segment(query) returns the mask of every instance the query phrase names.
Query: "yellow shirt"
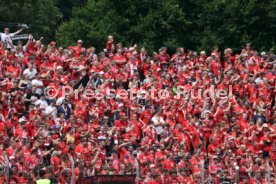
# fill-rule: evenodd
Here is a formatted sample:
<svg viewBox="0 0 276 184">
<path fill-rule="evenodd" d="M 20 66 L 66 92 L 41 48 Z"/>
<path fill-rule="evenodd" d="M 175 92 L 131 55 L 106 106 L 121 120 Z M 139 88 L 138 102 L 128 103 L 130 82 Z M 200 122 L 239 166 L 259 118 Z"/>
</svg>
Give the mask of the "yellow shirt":
<svg viewBox="0 0 276 184">
<path fill-rule="evenodd" d="M 66 140 L 67 142 L 71 142 L 74 143 L 75 139 L 74 135 L 68 134 L 66 136 Z"/>
</svg>

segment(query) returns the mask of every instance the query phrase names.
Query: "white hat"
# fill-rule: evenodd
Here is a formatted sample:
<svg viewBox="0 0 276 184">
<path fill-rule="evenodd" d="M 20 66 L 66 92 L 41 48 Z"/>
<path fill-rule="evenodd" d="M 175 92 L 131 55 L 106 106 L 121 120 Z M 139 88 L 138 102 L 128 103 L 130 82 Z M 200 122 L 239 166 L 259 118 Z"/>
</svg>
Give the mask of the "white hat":
<svg viewBox="0 0 276 184">
<path fill-rule="evenodd" d="M 40 103 L 38 99 L 35 103 L 35 106 L 40 105 Z"/>
<path fill-rule="evenodd" d="M 130 47 L 129 50 L 129 52 L 131 52 L 135 50 L 135 48 L 134 47 Z"/>
<path fill-rule="evenodd" d="M 53 151 L 53 155 L 60 155 L 61 151 Z"/>
<path fill-rule="evenodd" d="M 143 90 L 142 92 L 141 90 L 141 94 L 146 94 L 146 91 Z"/>
<path fill-rule="evenodd" d="M 59 67 L 58 65 L 57 70 L 62 69 L 64 68 L 60 66 Z"/>
<path fill-rule="evenodd" d="M 266 52 L 261 52 L 261 56 L 267 55 L 266 54 Z"/>
<path fill-rule="evenodd" d="M 231 136 L 229 136 L 228 138 L 228 142 L 230 140 L 235 140 L 235 138 Z"/>
<path fill-rule="evenodd" d="M 19 123 L 24 122 L 26 122 L 26 120 L 24 116 L 19 119 Z"/>
<path fill-rule="evenodd" d="M 14 156 L 10 156 L 9 159 L 10 160 L 15 159 L 15 157 Z"/>
<path fill-rule="evenodd" d="M 249 65 L 253 65 L 254 63 L 254 61 L 253 60 L 249 60 L 248 63 Z"/>
</svg>

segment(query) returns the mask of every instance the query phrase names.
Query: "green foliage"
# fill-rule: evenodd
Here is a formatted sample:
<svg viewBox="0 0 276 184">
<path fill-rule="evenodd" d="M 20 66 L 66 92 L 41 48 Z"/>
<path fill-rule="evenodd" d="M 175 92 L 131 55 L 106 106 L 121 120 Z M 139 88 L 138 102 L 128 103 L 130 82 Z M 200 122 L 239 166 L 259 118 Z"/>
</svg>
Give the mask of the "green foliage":
<svg viewBox="0 0 276 184">
<path fill-rule="evenodd" d="M 165 45 L 173 49 L 184 44 L 185 35 L 184 34 L 187 30 L 187 25 L 190 23 L 186 21 L 185 15 L 177 3 L 178 2 L 173 0 L 167 1 L 157 1 L 141 0 L 127 1 L 105 0 L 98 1 L 90 0 L 82 7 L 80 7 L 73 10 L 73 18 L 59 27 L 57 37 L 58 41 L 66 44 L 67 36 L 70 32 L 74 32 L 77 27 L 76 20 L 86 22 L 88 23 L 88 31 L 83 29 L 83 34 L 74 34 L 73 40 L 75 40 L 80 38 L 85 40 L 86 44 L 95 46 L 98 48 L 103 48 L 105 44 L 107 36 L 111 34 L 115 39 L 123 42 L 127 46 L 137 43 L 142 46 L 146 46 L 151 51 L 158 49 L 160 46 Z"/>
<path fill-rule="evenodd" d="M 230 1 L 222 0 L 184 0 L 181 4 L 183 11 L 186 12 L 188 20 L 194 22 L 192 30 L 197 30 L 189 36 L 193 38 L 194 42 L 189 42 L 193 45 L 196 44 L 198 49 L 202 49 L 206 48 L 209 50 L 211 46 L 218 45 L 223 48 L 228 47 L 232 47 L 235 51 L 239 51 L 243 45 L 250 41 L 256 48 L 263 50 L 267 50 L 272 48 L 275 41 L 272 37 L 275 33 L 275 11 L 276 4 L 275 0 L 269 0 L 265 1 L 259 0 L 234 0 Z"/>
<path fill-rule="evenodd" d="M 87 0 L 56 0 L 56 4 L 57 6 L 60 10 L 63 15 L 63 18 L 66 22 L 66 20 L 70 19 L 70 18 L 72 14 L 72 8 L 75 7 L 79 7 L 83 5 L 86 1 Z"/>
<path fill-rule="evenodd" d="M 30 25 L 29 33 L 33 33 L 36 38 L 43 36 L 49 41 L 55 38 L 60 45 L 67 46 L 75 43 L 77 39 L 83 39 L 85 46 L 94 46 L 98 49 L 102 49 L 105 45 L 106 39 L 108 35 L 113 35 L 116 42 L 121 41 L 126 47 L 137 43 L 140 47 L 144 46 L 150 51 L 155 51 L 162 46 L 167 46 L 173 53 L 175 48 L 182 46 L 187 49 L 195 49 L 199 50 L 203 49 L 209 51 L 216 45 L 222 48 L 231 47 L 235 51 L 239 51 L 244 44 L 248 42 L 252 43 L 254 47 L 263 50 L 275 49 L 276 15 L 276 0 L 233 0 L 229 1 L 223 0 L 160 0 L 156 1 L 148 0 L 133 0 L 131 1 L 107 0 L 15 0 L 11 1 L 7 0 L 2 0 L 0 3 L 0 21 L 7 22 L 22 22 Z"/>
</svg>

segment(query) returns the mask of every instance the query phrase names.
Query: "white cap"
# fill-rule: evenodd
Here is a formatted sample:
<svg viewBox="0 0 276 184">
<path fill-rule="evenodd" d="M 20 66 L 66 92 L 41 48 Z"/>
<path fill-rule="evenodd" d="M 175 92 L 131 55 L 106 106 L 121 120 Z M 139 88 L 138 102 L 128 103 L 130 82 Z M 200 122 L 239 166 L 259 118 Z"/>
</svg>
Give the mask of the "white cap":
<svg viewBox="0 0 276 184">
<path fill-rule="evenodd" d="M 261 52 L 261 56 L 266 55 L 266 52 Z"/>
<path fill-rule="evenodd" d="M 131 52 L 135 50 L 135 48 L 134 47 L 130 47 L 129 50 L 129 52 Z"/>
<path fill-rule="evenodd" d="M 9 159 L 11 160 L 16 158 L 14 156 L 10 156 Z"/>
<path fill-rule="evenodd" d="M 143 90 L 142 92 L 141 90 L 141 94 L 146 94 L 146 91 Z"/>
<path fill-rule="evenodd" d="M 26 120 L 24 116 L 19 119 L 19 123 L 24 122 L 26 122 Z"/>
<path fill-rule="evenodd" d="M 40 103 L 38 99 L 35 103 L 35 106 L 40 105 Z"/>
<path fill-rule="evenodd" d="M 53 155 L 60 155 L 61 151 L 53 151 Z"/>
</svg>

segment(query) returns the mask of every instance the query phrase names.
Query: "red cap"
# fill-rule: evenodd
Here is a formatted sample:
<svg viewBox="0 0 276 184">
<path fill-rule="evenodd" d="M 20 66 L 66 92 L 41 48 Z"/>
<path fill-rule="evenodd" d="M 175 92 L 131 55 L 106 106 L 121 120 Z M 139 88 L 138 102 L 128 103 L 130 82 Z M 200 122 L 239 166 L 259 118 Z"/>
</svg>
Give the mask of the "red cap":
<svg viewBox="0 0 276 184">
<path fill-rule="evenodd" d="M 58 135 L 54 134 L 53 136 L 52 134 L 52 139 L 54 140 L 58 139 Z"/>
<path fill-rule="evenodd" d="M 56 42 L 52 41 L 51 43 L 50 41 L 50 45 L 56 45 Z"/>
</svg>

